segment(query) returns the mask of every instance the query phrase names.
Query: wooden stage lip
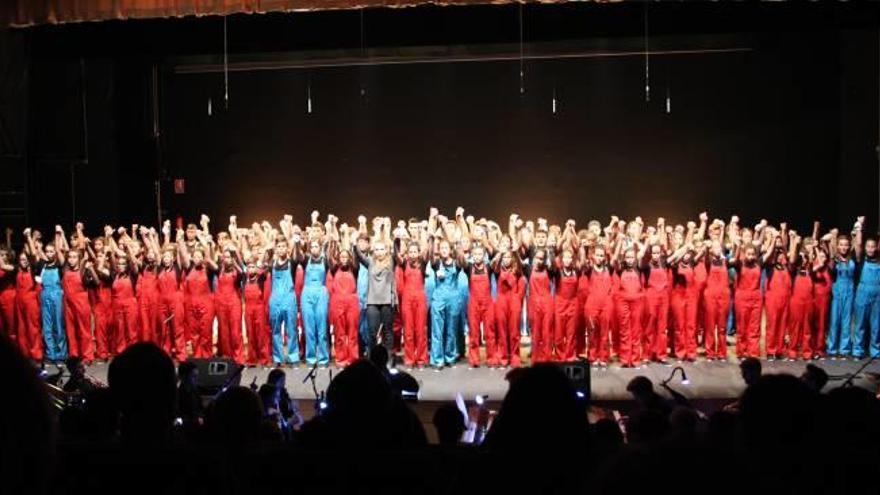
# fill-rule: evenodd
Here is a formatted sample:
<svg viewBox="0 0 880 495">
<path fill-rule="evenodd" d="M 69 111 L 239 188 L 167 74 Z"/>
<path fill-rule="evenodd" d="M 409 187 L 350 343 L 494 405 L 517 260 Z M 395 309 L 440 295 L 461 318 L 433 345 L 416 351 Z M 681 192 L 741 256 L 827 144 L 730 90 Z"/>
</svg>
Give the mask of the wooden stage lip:
<svg viewBox="0 0 880 495">
<path fill-rule="evenodd" d="M 615 365 L 605 369 L 591 368 L 592 399 L 602 401 L 627 400 L 631 398 L 626 391 L 626 384 L 635 376 L 644 375 L 653 381 L 658 392 L 664 393 L 658 385 L 669 376 L 675 366 L 681 366 L 685 371 L 690 383 L 684 386 L 679 375 L 669 383 L 675 390 L 692 399 L 733 399 L 741 394 L 745 386 L 740 375 L 738 362 L 702 361 L 678 364 L 674 360 L 668 365 L 654 363 L 633 369 L 623 369 Z M 477 395 L 488 395 L 490 401 L 501 401 L 507 390 L 505 375 L 509 370 L 485 368 L 469 369 L 465 362 L 453 368 L 446 368 L 439 372 L 428 368 L 411 370 L 405 367 L 400 369 L 413 375 L 420 384 L 420 401 L 453 401 L 457 393 L 461 393 L 466 399 L 472 399 Z M 811 362 L 822 368 L 832 377 L 826 389 L 838 387 L 845 378 L 833 379 L 854 373 L 866 361 L 817 360 Z M 286 369 L 288 390 L 295 399 L 315 399 L 310 381 L 302 382 L 311 368 L 302 365 Z M 787 373 L 800 376 L 808 362 L 769 361 L 763 360 L 763 373 Z M 879 384 L 870 374 L 880 373 L 880 360 L 870 365 L 854 383 L 876 392 Z M 240 385 L 249 386 L 256 376 L 258 385 L 264 383 L 270 368 L 256 367 L 244 369 Z M 327 389 L 330 372 L 335 376 L 340 370 L 334 366 L 324 369 L 318 369 L 316 385 L 319 391 Z M 106 383 L 107 364 L 100 363 L 89 366 L 87 374 Z"/>
</svg>

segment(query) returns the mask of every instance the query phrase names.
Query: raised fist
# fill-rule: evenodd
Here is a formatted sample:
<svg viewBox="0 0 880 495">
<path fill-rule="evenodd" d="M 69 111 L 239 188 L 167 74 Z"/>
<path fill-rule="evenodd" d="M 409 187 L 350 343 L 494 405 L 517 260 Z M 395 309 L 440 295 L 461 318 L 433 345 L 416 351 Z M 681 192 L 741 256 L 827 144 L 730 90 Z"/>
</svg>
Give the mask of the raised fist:
<svg viewBox="0 0 880 495">
<path fill-rule="evenodd" d="M 27 237 L 30 236 L 31 230 L 29 227 L 27 228 L 25 228 L 23 232 L 23 235 Z"/>
<path fill-rule="evenodd" d="M 429 216 L 431 217 L 435 217 L 439 215 L 439 212 L 437 208 L 435 207 L 430 207 L 429 210 Z"/>
<path fill-rule="evenodd" d="M 739 218 L 737 215 L 733 215 L 731 218 L 730 222 L 731 224 L 735 224 L 739 223 Z"/>
<path fill-rule="evenodd" d="M 366 217 L 363 215 L 359 215 L 358 217 L 358 221 L 360 225 L 365 225 L 366 223 Z"/>
<path fill-rule="evenodd" d="M 210 219 L 207 215 L 203 214 L 200 217 L 200 225 L 204 226 L 210 223 Z"/>
<path fill-rule="evenodd" d="M 664 225 L 665 223 L 665 219 L 662 217 L 658 217 L 658 222 L 657 220 L 658 225 Z"/>
<path fill-rule="evenodd" d="M 705 212 L 701 212 L 699 215 L 699 220 L 702 222 L 707 222 L 708 220 L 708 214 Z"/>
<path fill-rule="evenodd" d="M 320 215 L 318 210 L 313 210 L 310 215 L 310 217 L 313 223 L 317 221 Z"/>
<path fill-rule="evenodd" d="M 63 233 L 63 230 L 61 226 L 56 224 L 55 227 L 55 232 L 58 233 Z"/>
<path fill-rule="evenodd" d="M 464 211 L 465 211 L 463 207 L 457 207 L 455 213 L 456 217 L 461 217 L 464 215 Z"/>
<path fill-rule="evenodd" d="M 113 230 L 111 226 L 107 225 L 104 228 L 104 233 L 106 237 L 108 237 L 112 236 Z"/>
<path fill-rule="evenodd" d="M 687 224 L 687 228 L 692 230 L 696 228 L 696 223 L 692 221 L 689 221 Z"/>
<path fill-rule="evenodd" d="M 787 228 L 787 224 L 786 222 L 782 222 L 781 224 L 780 222 L 780 229 L 782 230 L 786 230 Z"/>
<path fill-rule="evenodd" d="M 515 227 L 517 228 L 521 228 L 523 225 L 523 220 L 519 218 L 518 217 L 515 221 Z"/>
<path fill-rule="evenodd" d="M 117 229 L 118 234 L 121 235 L 125 234 L 126 232 L 126 228 L 121 226 Z"/>
<path fill-rule="evenodd" d="M 576 224 L 575 220 L 571 219 L 568 219 L 566 222 L 566 227 L 569 227 L 574 228 Z"/>
<path fill-rule="evenodd" d="M 618 216 L 614 215 L 612 215 L 611 218 L 611 223 L 613 224 L 617 224 L 619 221 L 620 220 Z"/>
<path fill-rule="evenodd" d="M 642 225 L 644 225 L 644 223 L 641 217 L 639 216 L 638 215 L 635 219 L 635 223 Z"/>
<path fill-rule="evenodd" d="M 231 215 L 229 218 L 229 222 L 231 225 L 235 225 L 236 223 L 237 218 L 236 215 Z"/>
<path fill-rule="evenodd" d="M 289 214 L 285 214 L 284 216 L 283 214 L 283 220 L 289 223 L 292 223 L 293 217 L 293 216 Z M 264 223 L 269 223 L 264 220 L 263 224 Z"/>
<path fill-rule="evenodd" d="M 858 224 L 863 225 L 865 221 L 865 216 L 858 216 L 857 219 L 857 223 L 860 223 Z"/>
<path fill-rule="evenodd" d="M 84 230 L 84 226 L 82 222 L 77 222 L 75 226 L 75 230 L 80 231 Z"/>
<path fill-rule="evenodd" d="M 470 224 L 474 223 L 475 219 L 473 215 L 468 215 L 465 220 L 466 220 L 467 223 Z"/>
</svg>

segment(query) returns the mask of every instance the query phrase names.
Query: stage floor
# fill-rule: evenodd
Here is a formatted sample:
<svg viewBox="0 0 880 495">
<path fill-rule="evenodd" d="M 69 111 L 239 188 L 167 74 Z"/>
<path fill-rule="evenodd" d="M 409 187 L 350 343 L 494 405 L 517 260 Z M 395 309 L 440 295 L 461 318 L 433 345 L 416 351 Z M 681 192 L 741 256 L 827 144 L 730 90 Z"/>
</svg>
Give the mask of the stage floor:
<svg viewBox="0 0 880 495">
<path fill-rule="evenodd" d="M 744 388 L 737 361 L 733 360 L 723 362 L 701 360 L 694 363 L 649 364 L 639 368 L 623 369 L 614 363 L 606 369 L 591 368 L 592 398 L 599 401 L 629 400 L 626 387 L 629 380 L 638 375 L 647 376 L 657 385 L 669 376 L 674 366 L 683 366 L 690 382 L 688 386 L 682 385 L 679 374 L 669 385 L 691 399 L 731 399 L 739 396 Z M 420 385 L 420 401 L 444 401 L 453 400 L 458 392 L 468 399 L 472 399 L 476 395 L 488 395 L 490 401 L 501 401 L 508 389 L 505 375 L 510 369 L 470 368 L 463 361 L 458 366 L 437 371 L 428 368 L 411 370 L 405 366 L 400 369 L 413 375 Z M 867 361 L 826 360 L 811 361 L 823 369 L 832 377 L 827 388 L 833 388 L 840 385 L 848 376 Z M 299 399 L 313 399 L 314 395 L 310 381 L 303 381 L 311 369 L 301 365 L 286 368 L 288 389 L 292 396 Z M 785 373 L 800 375 L 808 362 L 768 361 L 764 360 L 763 366 L 764 373 Z M 876 392 L 879 384 L 874 374 L 880 372 L 880 360 L 873 363 L 855 380 L 855 384 Z M 246 386 L 251 384 L 255 378 L 258 385 L 264 383 L 270 368 L 255 367 L 245 369 L 242 374 L 241 385 Z M 341 370 L 333 365 L 325 369 L 318 368 L 316 385 L 319 392 L 326 389 L 331 373 L 335 376 Z M 97 363 L 88 367 L 88 374 L 106 383 L 107 364 Z"/>
</svg>

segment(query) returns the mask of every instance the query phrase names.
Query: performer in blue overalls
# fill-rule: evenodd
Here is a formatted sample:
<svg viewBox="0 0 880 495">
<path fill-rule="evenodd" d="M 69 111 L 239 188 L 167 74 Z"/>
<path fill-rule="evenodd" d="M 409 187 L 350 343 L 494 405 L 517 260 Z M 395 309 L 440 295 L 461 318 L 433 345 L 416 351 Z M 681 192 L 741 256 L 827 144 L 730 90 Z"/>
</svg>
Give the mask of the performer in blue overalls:
<svg viewBox="0 0 880 495">
<path fill-rule="evenodd" d="M 327 258 L 320 241 L 312 240 L 309 244 L 309 252 L 302 261 L 304 269 L 304 284 L 301 296 L 301 305 L 305 338 L 305 359 L 308 364 L 328 365 L 329 361 L 329 353 L 327 329 L 329 296 L 326 285 L 326 275 L 328 268 Z"/>
<path fill-rule="evenodd" d="M 431 334 L 430 363 L 437 369 L 447 365 L 454 365 L 458 358 L 456 342 L 456 326 L 459 316 L 460 291 L 458 285 L 460 266 L 453 257 L 452 249 L 449 242 L 445 239 L 438 242 L 439 259 L 431 263 L 435 276 L 435 284 L 431 299 Z"/>
<path fill-rule="evenodd" d="M 276 366 L 286 362 L 297 363 L 300 359 L 300 354 L 296 323 L 297 319 L 297 302 L 294 283 L 295 266 L 290 259 L 290 249 L 285 239 L 279 239 L 275 245 L 275 259 L 272 266 L 272 284 L 269 305 L 269 313 L 272 332 L 272 347 L 273 361 Z M 284 331 L 287 336 L 287 346 L 284 345 Z M 294 252 L 296 252 L 296 244 L 294 243 Z"/>
<path fill-rule="evenodd" d="M 826 341 L 827 355 L 833 359 L 838 356 L 846 359 L 852 352 L 852 343 L 851 338 L 852 326 L 853 298 L 855 290 L 855 280 L 856 262 L 852 259 L 851 242 L 848 237 L 840 237 L 830 251 L 835 253 L 831 266 L 834 279 L 832 287 L 831 318 Z"/>
<path fill-rule="evenodd" d="M 855 244 L 860 259 L 857 265 L 857 275 L 858 283 L 855 298 L 855 330 L 853 346 L 853 358 L 860 359 L 864 356 L 866 347 L 866 336 L 868 336 L 868 345 L 871 357 L 880 357 L 880 263 L 877 256 L 877 239 L 867 239 L 864 244 L 863 252 L 859 252 L 858 243 Z"/>
<path fill-rule="evenodd" d="M 32 251 L 40 260 L 35 271 L 39 276 L 38 281 L 42 287 L 40 298 L 41 302 L 42 330 L 45 347 L 45 358 L 49 361 L 57 362 L 66 360 L 68 356 L 63 310 L 63 295 L 61 283 L 61 264 L 56 246 L 52 244 L 47 244 L 42 251 L 38 250 L 29 237 L 30 246 Z M 56 236 L 64 234 L 56 232 Z"/>
</svg>

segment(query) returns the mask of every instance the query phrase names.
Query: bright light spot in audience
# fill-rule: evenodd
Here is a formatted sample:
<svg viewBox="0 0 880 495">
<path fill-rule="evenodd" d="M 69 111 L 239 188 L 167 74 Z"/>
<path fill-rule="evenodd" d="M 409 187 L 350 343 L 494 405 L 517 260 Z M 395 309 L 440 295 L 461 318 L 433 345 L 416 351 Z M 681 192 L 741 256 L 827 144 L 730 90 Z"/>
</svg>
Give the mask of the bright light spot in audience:
<svg viewBox="0 0 880 495">
<path fill-rule="evenodd" d="M 319 408 L 322 410 L 326 410 L 328 407 L 328 406 L 327 402 L 323 401 L 322 400 L 319 404 Z"/>
<path fill-rule="evenodd" d="M 576 391 L 576 393 L 577 397 L 581 399 L 585 398 L 585 396 L 584 392 L 580 391 Z"/>
</svg>

